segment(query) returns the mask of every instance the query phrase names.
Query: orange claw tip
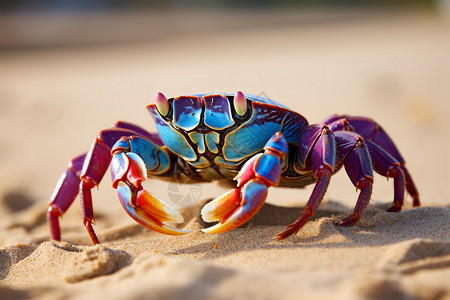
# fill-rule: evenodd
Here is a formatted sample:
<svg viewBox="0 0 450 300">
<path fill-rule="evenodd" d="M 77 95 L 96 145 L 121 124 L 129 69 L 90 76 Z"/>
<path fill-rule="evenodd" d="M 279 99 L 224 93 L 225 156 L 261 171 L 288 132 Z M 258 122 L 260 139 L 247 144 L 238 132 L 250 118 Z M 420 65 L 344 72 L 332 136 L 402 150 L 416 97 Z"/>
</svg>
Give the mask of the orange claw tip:
<svg viewBox="0 0 450 300">
<path fill-rule="evenodd" d="M 235 188 L 227 193 L 213 200 L 208 203 L 202 208 L 201 213 L 202 219 L 206 222 L 224 221 L 239 207 L 240 203 L 240 188 Z"/>
<path fill-rule="evenodd" d="M 221 233 L 229 231 L 238 227 L 243 224 L 246 220 L 243 222 L 237 222 L 234 217 L 229 219 L 227 219 L 224 223 L 220 222 L 216 224 L 213 226 L 207 228 L 201 229 L 204 233 L 214 234 L 217 233 Z M 242 213 L 242 207 L 241 207 L 236 211 L 236 215 L 241 215 Z"/>
<path fill-rule="evenodd" d="M 160 92 L 159 91 L 156 95 L 155 100 L 156 107 L 159 113 L 163 116 L 167 116 L 168 112 L 169 114 L 170 107 L 169 103 L 166 97 Z"/>
<path fill-rule="evenodd" d="M 155 230 L 156 231 L 165 234 L 177 236 L 179 235 L 183 235 L 191 232 L 193 230 L 187 229 L 181 229 L 173 228 L 164 224 L 160 227 L 161 231 Z"/>
<path fill-rule="evenodd" d="M 247 111 L 247 102 L 244 94 L 240 91 L 238 91 L 234 97 L 234 101 L 233 101 L 236 112 L 239 116 L 244 116 Z"/>
<path fill-rule="evenodd" d="M 221 216 L 219 223 L 209 228 L 202 229 L 203 232 L 208 233 L 220 233 L 232 230 L 240 226 L 246 222 L 256 214 L 262 206 L 267 196 L 267 186 L 258 180 L 252 180 L 245 184 L 240 194 L 239 203 L 230 201 L 230 198 L 235 199 L 231 194 L 240 188 L 235 189 L 223 196 L 207 204 L 202 211 L 202 216 L 205 221 L 206 217 L 212 221 L 213 217 Z M 220 208 L 221 205 L 225 206 L 229 208 L 228 214 L 222 212 Z M 220 211 L 217 214 L 215 210 Z"/>
<path fill-rule="evenodd" d="M 169 235 L 183 235 L 188 233 L 192 231 L 190 230 L 180 229 L 171 227 L 152 218 L 151 217 L 149 218 L 145 211 L 144 212 L 141 208 L 137 207 L 135 211 L 135 216 L 138 218 L 134 218 L 137 222 L 146 227 L 156 232 Z"/>
<path fill-rule="evenodd" d="M 154 231 L 165 234 L 174 235 L 182 235 L 190 232 L 192 230 L 186 230 L 171 227 L 164 222 L 177 223 L 183 223 L 183 217 L 179 211 L 174 206 L 151 193 L 141 189 L 137 191 L 136 198 L 133 202 L 133 192 L 128 184 L 120 181 L 117 186 L 119 198 L 121 204 L 130 217 L 140 224 Z"/>
<path fill-rule="evenodd" d="M 157 221 L 162 223 L 164 222 L 179 223 L 183 223 L 184 219 L 181 213 L 172 205 L 156 195 L 152 193 L 145 190 L 141 190 L 137 192 L 136 205 L 143 209 L 152 219 L 156 219 Z"/>
<path fill-rule="evenodd" d="M 168 225 L 161 222 L 157 217 L 151 216 L 144 210 L 140 207 L 136 207 L 134 210 L 133 215 L 130 214 L 130 216 L 142 225 L 156 232 L 169 235 L 184 235 L 192 231 L 190 230 L 174 228 Z"/>
</svg>

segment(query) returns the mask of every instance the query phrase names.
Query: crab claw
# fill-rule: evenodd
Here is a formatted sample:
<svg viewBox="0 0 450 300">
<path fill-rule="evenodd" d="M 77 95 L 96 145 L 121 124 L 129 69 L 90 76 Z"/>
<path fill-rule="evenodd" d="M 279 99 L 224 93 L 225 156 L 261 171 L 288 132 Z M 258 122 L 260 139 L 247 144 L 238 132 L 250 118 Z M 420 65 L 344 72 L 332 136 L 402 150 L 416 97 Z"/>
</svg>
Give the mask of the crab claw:
<svg viewBox="0 0 450 300">
<path fill-rule="evenodd" d="M 207 222 L 221 221 L 214 226 L 201 230 L 207 233 L 219 233 L 231 230 L 238 227 L 250 219 L 257 213 L 264 203 L 267 196 L 269 187 L 278 185 L 281 175 L 281 164 L 288 151 L 288 145 L 286 140 L 280 132 L 277 132 L 269 139 L 264 148 L 264 153 L 260 153 L 255 155 L 244 164 L 238 175 L 233 179 L 237 181 L 237 187 L 224 195 L 215 199 L 204 206 L 201 212 L 203 220 Z"/>
<path fill-rule="evenodd" d="M 165 224 L 165 222 L 178 223 L 183 223 L 183 217 L 180 213 L 174 206 L 155 195 L 143 189 L 141 183 L 147 179 L 145 164 L 139 156 L 133 153 L 125 153 L 121 152 L 113 155 L 111 170 L 113 181 L 113 187 L 117 188 L 119 199 L 122 206 L 131 218 L 142 225 L 154 231 L 165 234 L 174 235 L 182 235 L 191 231 L 189 230 L 184 230 L 171 227 Z"/>
<path fill-rule="evenodd" d="M 255 215 L 260 209 L 264 203 L 268 192 L 268 187 L 261 179 L 252 179 L 245 184 L 242 188 L 236 188 L 212 201 L 205 205 L 201 211 L 201 214 L 204 221 L 208 222 L 221 221 L 213 226 L 208 228 L 202 229 L 203 232 L 210 233 L 219 233 L 228 231 L 238 227 L 243 224 Z"/>
</svg>

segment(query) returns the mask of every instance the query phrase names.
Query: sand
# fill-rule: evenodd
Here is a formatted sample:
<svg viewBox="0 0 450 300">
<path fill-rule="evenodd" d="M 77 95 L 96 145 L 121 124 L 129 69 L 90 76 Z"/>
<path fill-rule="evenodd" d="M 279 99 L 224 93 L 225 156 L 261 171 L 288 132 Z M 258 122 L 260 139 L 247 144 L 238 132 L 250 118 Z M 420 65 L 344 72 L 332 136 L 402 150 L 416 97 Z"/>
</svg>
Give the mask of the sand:
<svg viewBox="0 0 450 300">
<path fill-rule="evenodd" d="M 272 20 L 273 24 L 236 30 L 231 28 L 198 34 L 174 35 L 158 41 L 85 47 L 0 52 L 0 299 L 229 299 L 450 299 L 450 194 L 448 185 L 450 126 L 447 120 L 450 109 L 450 22 L 447 16 L 436 14 L 409 13 L 398 16 L 385 15 L 309 24 Z M 272 238 L 298 216 L 312 189 L 271 189 L 268 202 L 254 218 L 242 227 L 223 234 L 209 235 L 199 231 L 206 225 L 198 215 L 203 204 L 227 190 L 215 184 L 199 184 L 192 187 L 154 180 L 148 182 L 145 187 L 178 206 L 186 218 L 181 227 L 192 229 L 192 233 L 179 237 L 166 236 L 152 232 L 135 223 L 123 212 L 107 175 L 94 196 L 96 227 L 101 244 L 93 247 L 81 222 L 78 202 L 74 204 L 61 220 L 63 242 L 50 241 L 46 219 L 47 202 L 59 177 L 70 157 L 87 150 L 97 131 L 119 119 L 134 122 L 154 131 L 154 126 L 144 107 L 158 90 L 170 96 L 200 92 L 234 91 L 238 89 L 252 94 L 264 94 L 289 106 L 315 123 L 335 112 L 370 116 L 378 121 L 393 137 L 405 158 L 421 194 L 422 206 L 414 209 L 408 196 L 402 213 L 385 213 L 392 199 L 392 183 L 377 175 L 371 204 L 363 219 L 354 227 L 338 227 L 333 223 L 352 211 L 358 195 L 343 171 L 334 176 L 324 201 L 315 215 L 296 236 L 283 241 Z"/>
</svg>

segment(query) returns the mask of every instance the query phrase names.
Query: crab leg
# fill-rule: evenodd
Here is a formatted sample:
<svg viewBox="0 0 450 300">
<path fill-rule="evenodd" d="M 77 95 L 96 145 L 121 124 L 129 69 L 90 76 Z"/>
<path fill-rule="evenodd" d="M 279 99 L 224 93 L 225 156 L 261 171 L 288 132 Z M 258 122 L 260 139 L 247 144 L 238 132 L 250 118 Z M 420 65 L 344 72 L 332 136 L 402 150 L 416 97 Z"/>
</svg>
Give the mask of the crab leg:
<svg viewBox="0 0 450 300">
<path fill-rule="evenodd" d="M 48 211 L 48 218 L 52 240 L 60 240 L 61 233 L 58 219 L 66 212 L 75 199 L 79 192 L 80 180 L 80 176 L 83 164 L 85 160 L 86 154 L 83 154 L 76 157 L 70 161 L 67 168 L 58 182 L 50 201 Z"/>
<path fill-rule="evenodd" d="M 371 156 L 375 171 L 381 175 L 395 179 L 394 180 L 394 199 L 393 204 L 388 210 L 388 212 L 397 212 L 401 210 L 404 201 L 406 182 L 404 172 L 401 167 L 400 163 L 393 157 L 383 149 L 373 142 L 367 139 L 366 144 L 368 145 L 369 151 Z"/>
<path fill-rule="evenodd" d="M 394 172 L 399 174 L 403 172 L 406 189 L 413 199 L 413 206 L 420 206 L 420 199 L 418 191 L 410 174 L 405 165 L 405 161 L 394 143 L 382 127 L 373 120 L 369 118 L 335 114 L 329 117 L 326 122 L 333 122 L 339 119 L 343 119 L 347 120 L 351 127 L 355 129 L 353 130 L 360 135 L 366 140 L 372 141 L 375 146 L 368 143 L 368 145 L 371 155 L 380 157 L 380 155 L 384 157 L 389 156 L 388 160 L 395 164 L 391 171 L 390 175 L 387 174 L 385 169 L 378 170 L 378 166 L 374 166 L 376 171 L 382 175 L 388 177 L 394 177 L 394 188 L 396 196 L 395 196 L 393 205 L 388 211 L 396 211 L 400 210 L 403 202 L 403 200 L 400 201 L 399 195 L 400 179 L 395 180 Z M 402 170 L 399 173 L 397 166 Z M 402 177 L 402 175 L 397 176 Z"/>
<path fill-rule="evenodd" d="M 268 187 L 279 185 L 281 173 L 281 163 L 288 152 L 288 145 L 286 139 L 279 131 L 269 139 L 264 148 L 264 153 L 257 154 L 245 163 L 241 170 L 235 178 L 238 187 L 219 197 L 205 205 L 201 211 L 201 214 L 204 221 L 208 222 L 221 221 L 214 226 L 201 230 L 207 233 L 219 233 L 231 230 L 238 227 L 243 224 L 255 215 L 263 205 L 268 193 Z"/>
<path fill-rule="evenodd" d="M 342 118 L 335 120 L 334 119 L 332 120 L 328 123 L 323 123 L 326 124 L 330 129 L 330 130 L 334 132 L 339 131 L 354 131 L 353 127 L 350 124 L 346 119 Z"/>
<path fill-rule="evenodd" d="M 103 177 L 108 167 L 111 160 L 110 150 L 114 143 L 123 136 L 136 135 L 141 135 L 147 138 L 154 138 L 156 143 L 161 143 L 160 139 L 155 137 L 138 126 L 124 122 L 117 122 L 112 128 L 101 131 L 96 139 L 93 143 L 89 152 L 73 159 L 66 170 L 62 175 L 52 195 L 49 203 L 48 214 L 51 236 L 54 239 L 59 241 L 61 239 L 59 219 L 74 201 L 78 193 L 80 193 L 83 222 L 88 232 L 93 243 L 98 244 L 98 239 L 92 227 L 94 220 L 91 194 L 90 190 L 99 184 Z"/>
<path fill-rule="evenodd" d="M 130 217 L 142 225 L 150 229 L 164 234 L 177 235 L 182 235 L 191 231 L 173 228 L 165 224 L 165 222 L 179 223 L 183 223 L 183 217 L 174 206 L 163 200 L 154 194 L 143 189 L 142 184 L 147 178 L 147 172 L 151 174 L 161 174 L 166 172 L 170 167 L 170 159 L 169 155 L 165 149 L 146 139 L 139 137 L 124 137 L 117 142 L 113 147 L 111 152 L 113 155 L 111 166 L 111 174 L 113 183 L 113 187 L 117 189 L 120 202 L 123 207 Z"/>
<path fill-rule="evenodd" d="M 361 190 L 353 213 L 348 217 L 338 222 L 337 225 L 346 226 L 354 225 L 364 213 L 370 201 L 372 192 L 373 178 L 373 170 L 371 161 L 371 157 L 364 139 L 357 134 L 350 132 L 335 132 L 335 137 L 337 145 L 339 161 L 338 166 L 343 163 L 346 171 L 350 179 L 357 189 Z"/>
<path fill-rule="evenodd" d="M 287 226 L 284 231 L 276 235 L 276 238 L 280 240 L 296 234 L 307 222 L 311 216 L 313 216 L 324 196 L 329 184 L 331 176 L 334 170 L 336 153 L 335 152 L 335 142 L 334 135 L 326 125 L 310 125 L 305 131 L 299 143 L 303 146 L 299 150 L 298 161 L 300 165 L 305 165 L 308 157 L 311 157 L 311 167 L 317 179 L 315 186 L 305 208 L 301 213 L 298 219 L 293 223 Z"/>
</svg>

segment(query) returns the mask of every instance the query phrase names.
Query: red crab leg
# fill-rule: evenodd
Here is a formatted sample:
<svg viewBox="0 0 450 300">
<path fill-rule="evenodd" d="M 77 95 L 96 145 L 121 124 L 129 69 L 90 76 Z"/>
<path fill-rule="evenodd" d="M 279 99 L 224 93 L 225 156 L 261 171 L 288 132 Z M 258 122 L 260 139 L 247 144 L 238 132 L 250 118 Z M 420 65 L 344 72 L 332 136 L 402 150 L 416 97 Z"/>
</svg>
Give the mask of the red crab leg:
<svg viewBox="0 0 450 300">
<path fill-rule="evenodd" d="M 203 207 L 201 214 L 204 221 L 208 222 L 221 221 L 214 226 L 201 230 L 207 233 L 219 233 L 231 230 L 238 227 L 243 224 L 256 214 L 262 206 L 266 199 L 269 187 L 278 185 L 281 175 L 281 164 L 288 151 L 287 141 L 281 133 L 277 132 L 266 144 L 264 148 L 265 152 L 256 155 L 245 163 L 235 180 L 237 180 L 237 188 L 234 189 L 210 202 Z"/>
</svg>

